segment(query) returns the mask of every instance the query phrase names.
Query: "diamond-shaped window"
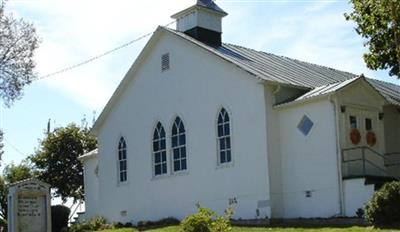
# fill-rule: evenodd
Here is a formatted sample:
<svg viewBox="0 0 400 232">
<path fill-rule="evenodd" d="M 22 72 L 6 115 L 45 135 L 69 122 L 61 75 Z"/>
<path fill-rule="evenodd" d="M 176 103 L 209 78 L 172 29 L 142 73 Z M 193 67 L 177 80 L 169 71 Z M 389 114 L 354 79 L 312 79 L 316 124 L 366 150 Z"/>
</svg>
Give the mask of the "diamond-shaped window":
<svg viewBox="0 0 400 232">
<path fill-rule="evenodd" d="M 306 136 L 308 135 L 312 128 L 314 124 L 310 118 L 305 115 L 304 115 L 300 122 L 299 122 L 298 126 L 297 126 L 300 131 Z"/>
</svg>

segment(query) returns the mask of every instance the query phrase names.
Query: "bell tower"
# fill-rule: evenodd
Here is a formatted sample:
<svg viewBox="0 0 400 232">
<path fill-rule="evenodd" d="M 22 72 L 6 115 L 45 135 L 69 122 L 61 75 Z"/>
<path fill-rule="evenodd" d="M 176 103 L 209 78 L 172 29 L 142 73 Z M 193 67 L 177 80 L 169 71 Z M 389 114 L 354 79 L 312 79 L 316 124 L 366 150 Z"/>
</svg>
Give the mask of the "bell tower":
<svg viewBox="0 0 400 232">
<path fill-rule="evenodd" d="M 222 30 L 222 18 L 228 15 L 225 11 L 220 8 L 214 1 L 210 0 L 197 0 L 196 4 L 190 7 L 171 16 L 173 19 L 177 20 L 177 26 L 176 30 L 183 32 L 188 35 L 200 41 L 213 46 L 220 46 L 222 42 L 221 38 Z"/>
</svg>

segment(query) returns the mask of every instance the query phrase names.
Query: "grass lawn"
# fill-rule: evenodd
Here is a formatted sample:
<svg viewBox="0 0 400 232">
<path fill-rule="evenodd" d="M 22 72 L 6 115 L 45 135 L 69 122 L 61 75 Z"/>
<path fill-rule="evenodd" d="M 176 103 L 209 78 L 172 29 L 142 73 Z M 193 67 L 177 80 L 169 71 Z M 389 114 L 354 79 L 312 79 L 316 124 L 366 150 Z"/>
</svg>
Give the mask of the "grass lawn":
<svg viewBox="0 0 400 232">
<path fill-rule="evenodd" d="M 400 230 L 382 230 L 376 229 L 369 227 L 353 227 L 337 228 L 333 227 L 319 228 L 264 228 L 238 227 L 234 227 L 232 231 L 230 232 L 282 232 L 286 231 L 293 232 L 315 232 L 319 231 L 328 232 L 359 232 L 366 231 L 371 232 L 380 231 L 385 232 L 396 231 L 400 231 Z M 172 227 L 167 227 L 159 229 L 149 230 L 147 231 L 150 232 L 179 232 L 179 226 L 170 226 Z M 101 232 L 134 232 L 137 230 L 131 229 L 116 229 L 114 230 L 105 230 Z"/>
</svg>

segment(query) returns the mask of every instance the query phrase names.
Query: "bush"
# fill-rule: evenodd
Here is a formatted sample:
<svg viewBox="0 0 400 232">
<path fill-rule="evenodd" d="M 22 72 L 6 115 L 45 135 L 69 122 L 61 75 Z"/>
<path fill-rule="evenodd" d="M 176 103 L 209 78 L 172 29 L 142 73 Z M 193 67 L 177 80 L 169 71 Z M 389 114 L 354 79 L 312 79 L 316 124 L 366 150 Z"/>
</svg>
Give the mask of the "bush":
<svg viewBox="0 0 400 232">
<path fill-rule="evenodd" d="M 228 208 L 223 216 L 220 216 L 210 209 L 202 207 L 197 203 L 198 212 L 194 214 L 188 216 L 183 220 L 181 224 L 183 232 L 226 232 L 231 230 L 230 218 L 234 211 L 230 208 Z"/>
<path fill-rule="evenodd" d="M 367 204 L 365 208 L 365 214 L 367 221 L 377 226 L 384 226 L 393 225 L 400 222 L 400 182 L 393 182 L 389 183 L 386 183 L 380 190 L 376 191 L 370 200 Z"/>
<path fill-rule="evenodd" d="M 79 232 L 94 231 L 106 229 L 111 229 L 114 227 L 111 225 L 107 224 L 106 219 L 103 217 L 98 216 L 93 218 L 87 222 L 79 223 L 73 225 L 69 228 L 68 232 Z"/>
<path fill-rule="evenodd" d="M 168 217 L 157 221 L 139 221 L 137 224 L 137 228 L 140 230 L 144 230 L 153 228 L 157 228 L 169 226 L 178 225 L 180 224 L 180 221 L 177 219 L 172 217 Z"/>
<path fill-rule="evenodd" d="M 61 232 L 62 229 L 68 227 L 68 222 L 70 211 L 71 210 L 67 207 L 62 205 L 53 205 L 55 206 L 51 206 L 51 213 L 52 231 L 55 232 Z"/>
<path fill-rule="evenodd" d="M 0 228 L 3 228 L 3 231 L 6 231 L 4 232 L 8 231 L 7 222 L 5 219 L 1 218 L 0 219 Z"/>
</svg>

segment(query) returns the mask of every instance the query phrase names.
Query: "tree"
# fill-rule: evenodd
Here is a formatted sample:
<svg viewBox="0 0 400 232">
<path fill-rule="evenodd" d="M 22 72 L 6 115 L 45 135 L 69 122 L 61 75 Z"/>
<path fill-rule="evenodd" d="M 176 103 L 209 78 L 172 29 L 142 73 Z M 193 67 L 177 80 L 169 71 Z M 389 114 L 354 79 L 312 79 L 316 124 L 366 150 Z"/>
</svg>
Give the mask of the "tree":
<svg viewBox="0 0 400 232">
<path fill-rule="evenodd" d="M 97 144 L 96 140 L 89 132 L 87 125 L 79 126 L 75 124 L 69 124 L 69 126 L 57 128 L 52 132 L 48 133 L 44 139 L 40 142 L 40 146 L 30 158 L 34 166 L 38 173 L 38 178 L 48 183 L 52 186 L 55 197 L 60 197 L 65 201 L 68 197 L 72 197 L 75 201 L 83 198 L 83 171 L 81 162 L 76 158 L 96 148 Z"/>
<path fill-rule="evenodd" d="M 13 102 L 22 96 L 23 87 L 36 79 L 36 75 L 33 71 L 36 65 L 33 59 L 35 50 L 39 47 L 39 39 L 33 24 L 26 22 L 22 19 L 16 19 L 11 15 L 6 15 L 4 11 L 5 1 L 0 0 L 0 98 L 2 99 L 5 106 L 10 107 Z M 1 136 L 0 139 L 0 160 L 3 153 L 3 146 L 2 142 L 3 136 L 2 130 L 0 129 Z"/>
<path fill-rule="evenodd" d="M 2 156 L 4 153 L 4 149 L 3 151 L 4 146 L 3 142 L 4 136 L 4 134 L 2 130 L 0 130 L 0 161 L 2 160 Z"/>
<path fill-rule="evenodd" d="M 31 83 L 37 77 L 33 70 L 36 65 L 33 59 L 35 50 L 38 48 L 39 43 L 39 39 L 33 24 L 26 22 L 22 19 L 16 19 L 11 15 L 6 15 L 4 11 L 4 2 L 0 4 L 0 96 L 3 100 L 5 105 L 8 106 L 14 101 L 20 98 L 22 94 L 22 90 L 24 86 Z"/>
<path fill-rule="evenodd" d="M 6 166 L 3 171 L 3 176 L 0 176 L 0 208 L 1 206 L 0 213 L 0 217 L 7 219 L 7 201 L 8 189 L 8 185 L 22 180 L 34 177 L 34 172 L 30 165 L 27 161 L 24 161 L 17 165 L 16 165 L 12 163 Z"/>
<path fill-rule="evenodd" d="M 351 0 L 354 10 L 349 14 L 345 14 L 346 20 L 353 20 L 357 25 L 356 32 L 367 40 L 363 45 L 368 48 L 369 51 L 363 55 L 363 56 L 368 68 L 375 70 L 382 69 L 390 69 L 388 75 L 400 77 L 400 2 L 397 0 Z"/>
</svg>

